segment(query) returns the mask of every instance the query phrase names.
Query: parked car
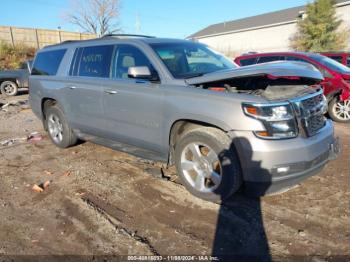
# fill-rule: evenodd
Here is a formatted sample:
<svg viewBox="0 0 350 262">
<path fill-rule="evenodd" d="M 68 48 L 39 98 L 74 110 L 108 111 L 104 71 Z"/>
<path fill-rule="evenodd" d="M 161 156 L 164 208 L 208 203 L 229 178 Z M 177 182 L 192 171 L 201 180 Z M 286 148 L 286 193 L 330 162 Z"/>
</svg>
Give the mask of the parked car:
<svg viewBox="0 0 350 262">
<path fill-rule="evenodd" d="M 316 174 L 338 153 L 338 143 L 334 136 L 332 122 L 324 117 L 326 103 L 322 90 L 311 87 L 322 79 L 321 73 L 311 65 L 303 63 L 281 63 L 261 65 L 248 68 L 237 68 L 233 62 L 202 44 L 189 41 L 146 37 L 108 36 L 93 40 L 72 42 L 46 47 L 37 52 L 30 79 L 30 103 L 33 111 L 41 120 L 53 143 L 59 147 L 66 148 L 75 145 L 78 139 L 87 140 L 138 156 L 175 165 L 182 182 L 191 193 L 206 200 L 219 201 L 227 198 L 240 189 L 258 195 L 274 192 L 293 186 L 308 177 Z"/>
<path fill-rule="evenodd" d="M 350 67 L 350 53 L 344 52 L 330 52 L 326 53 L 321 53 L 321 54 L 330 58 L 348 67 Z"/>
<path fill-rule="evenodd" d="M 244 66 L 269 62 L 278 61 L 300 61 L 310 63 L 320 70 L 324 77 L 324 79 L 321 84 L 328 101 L 328 113 L 333 120 L 339 122 L 350 122 L 350 68 L 347 67 L 329 58 L 319 54 L 296 52 L 282 52 L 280 53 L 260 53 L 251 55 L 236 57 L 235 62 L 241 66 Z"/>
<path fill-rule="evenodd" d="M 12 70 L 8 70 L 0 71 L 0 92 L 5 95 L 10 96 L 16 96 L 20 88 L 28 88 L 28 80 L 29 78 L 32 61 L 33 60 L 28 60 L 21 65 L 20 69 Z"/>
</svg>

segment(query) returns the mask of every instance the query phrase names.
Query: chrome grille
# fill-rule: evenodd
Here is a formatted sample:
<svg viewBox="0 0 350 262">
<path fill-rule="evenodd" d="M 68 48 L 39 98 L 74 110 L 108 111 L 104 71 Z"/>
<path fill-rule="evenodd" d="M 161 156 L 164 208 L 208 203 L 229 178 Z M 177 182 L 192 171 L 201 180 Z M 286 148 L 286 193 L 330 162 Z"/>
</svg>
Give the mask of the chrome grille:
<svg viewBox="0 0 350 262">
<path fill-rule="evenodd" d="M 312 136 L 318 133 L 320 129 L 322 129 L 326 124 L 326 118 L 323 116 L 326 111 L 327 107 L 327 103 L 322 90 L 319 90 L 318 92 L 303 98 L 296 99 L 292 101 L 296 112 L 298 117 L 299 127 L 301 129 L 305 132 L 302 132 L 307 136 Z"/>
<path fill-rule="evenodd" d="M 322 114 L 323 115 L 318 115 L 312 116 L 305 120 L 305 126 L 307 130 L 308 135 L 311 136 L 315 135 L 320 129 L 324 127 L 326 123 L 324 115 Z"/>
</svg>

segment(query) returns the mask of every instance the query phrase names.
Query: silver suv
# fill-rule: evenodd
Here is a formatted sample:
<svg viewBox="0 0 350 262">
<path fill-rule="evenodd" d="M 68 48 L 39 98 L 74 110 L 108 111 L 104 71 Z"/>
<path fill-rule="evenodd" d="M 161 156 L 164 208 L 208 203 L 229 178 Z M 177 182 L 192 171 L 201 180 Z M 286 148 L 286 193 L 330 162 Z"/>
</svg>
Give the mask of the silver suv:
<svg viewBox="0 0 350 262">
<path fill-rule="evenodd" d="M 202 44 L 183 40 L 164 39 L 142 36 L 110 35 L 98 39 L 68 42 L 44 48 L 37 53 L 30 78 L 30 101 L 33 111 L 42 121 L 53 143 L 62 148 L 73 146 L 79 140 L 87 140 L 141 157 L 175 165 L 182 182 L 190 192 L 198 197 L 212 201 L 221 201 L 241 189 L 256 195 L 262 195 L 287 189 L 304 179 L 321 171 L 328 161 L 338 154 L 338 143 L 334 136 L 332 122 L 323 117 L 327 106 L 322 90 L 317 85 L 323 75 L 312 65 L 295 62 L 275 62 L 239 68 L 233 62 Z"/>
</svg>

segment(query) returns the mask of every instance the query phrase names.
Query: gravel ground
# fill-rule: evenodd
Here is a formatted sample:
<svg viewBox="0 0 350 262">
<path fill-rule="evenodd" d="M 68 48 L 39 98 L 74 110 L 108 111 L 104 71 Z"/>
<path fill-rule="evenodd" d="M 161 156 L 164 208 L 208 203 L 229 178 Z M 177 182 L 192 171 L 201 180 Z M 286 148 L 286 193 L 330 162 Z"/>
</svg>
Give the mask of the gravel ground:
<svg viewBox="0 0 350 262">
<path fill-rule="evenodd" d="M 84 143 L 70 149 L 62 150 L 53 145 L 26 103 L 8 106 L 7 111 L 0 111 L 0 141 L 18 138 L 0 147 L 0 255 L 30 255 L 33 259 L 45 255 L 204 255 L 219 254 L 252 255 L 269 260 L 299 259 L 303 258 L 314 259 L 318 256 L 333 258 L 333 260 L 350 259 L 350 172 L 348 166 L 350 154 L 350 125 L 336 125 L 337 135 L 341 138 L 342 152 L 339 158 L 328 165 L 321 174 L 309 179 L 296 188 L 282 194 L 255 199 L 240 195 L 235 196 L 223 206 L 203 201 L 192 196 L 178 183 L 173 169 L 166 170 L 163 176 L 160 165 L 89 143 Z M 39 185 L 47 181 L 51 184 L 41 193 L 33 192 L 33 184 Z M 25 141 L 32 132 L 39 132 L 44 137 L 39 141 Z M 9 101 L 27 100 L 27 94 L 0 101 L 4 104 Z"/>
</svg>

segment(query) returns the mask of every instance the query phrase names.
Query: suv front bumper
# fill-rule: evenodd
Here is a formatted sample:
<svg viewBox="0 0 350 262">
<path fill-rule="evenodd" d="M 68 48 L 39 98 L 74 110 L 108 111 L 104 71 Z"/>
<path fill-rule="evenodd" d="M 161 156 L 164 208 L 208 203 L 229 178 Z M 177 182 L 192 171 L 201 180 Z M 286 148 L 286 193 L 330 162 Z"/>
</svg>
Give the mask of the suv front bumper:
<svg viewBox="0 0 350 262">
<path fill-rule="evenodd" d="M 229 132 L 234 144 L 240 159 L 245 187 L 245 191 L 250 195 L 259 196 L 281 192 L 286 190 L 294 186 L 303 180 L 320 172 L 330 160 L 336 159 L 339 153 L 339 143 L 338 139 L 334 137 L 334 130 L 332 121 L 328 120 L 324 128 L 317 134 L 311 137 L 298 137 L 293 139 L 283 140 L 265 140 L 258 138 L 250 131 L 237 131 Z"/>
</svg>

